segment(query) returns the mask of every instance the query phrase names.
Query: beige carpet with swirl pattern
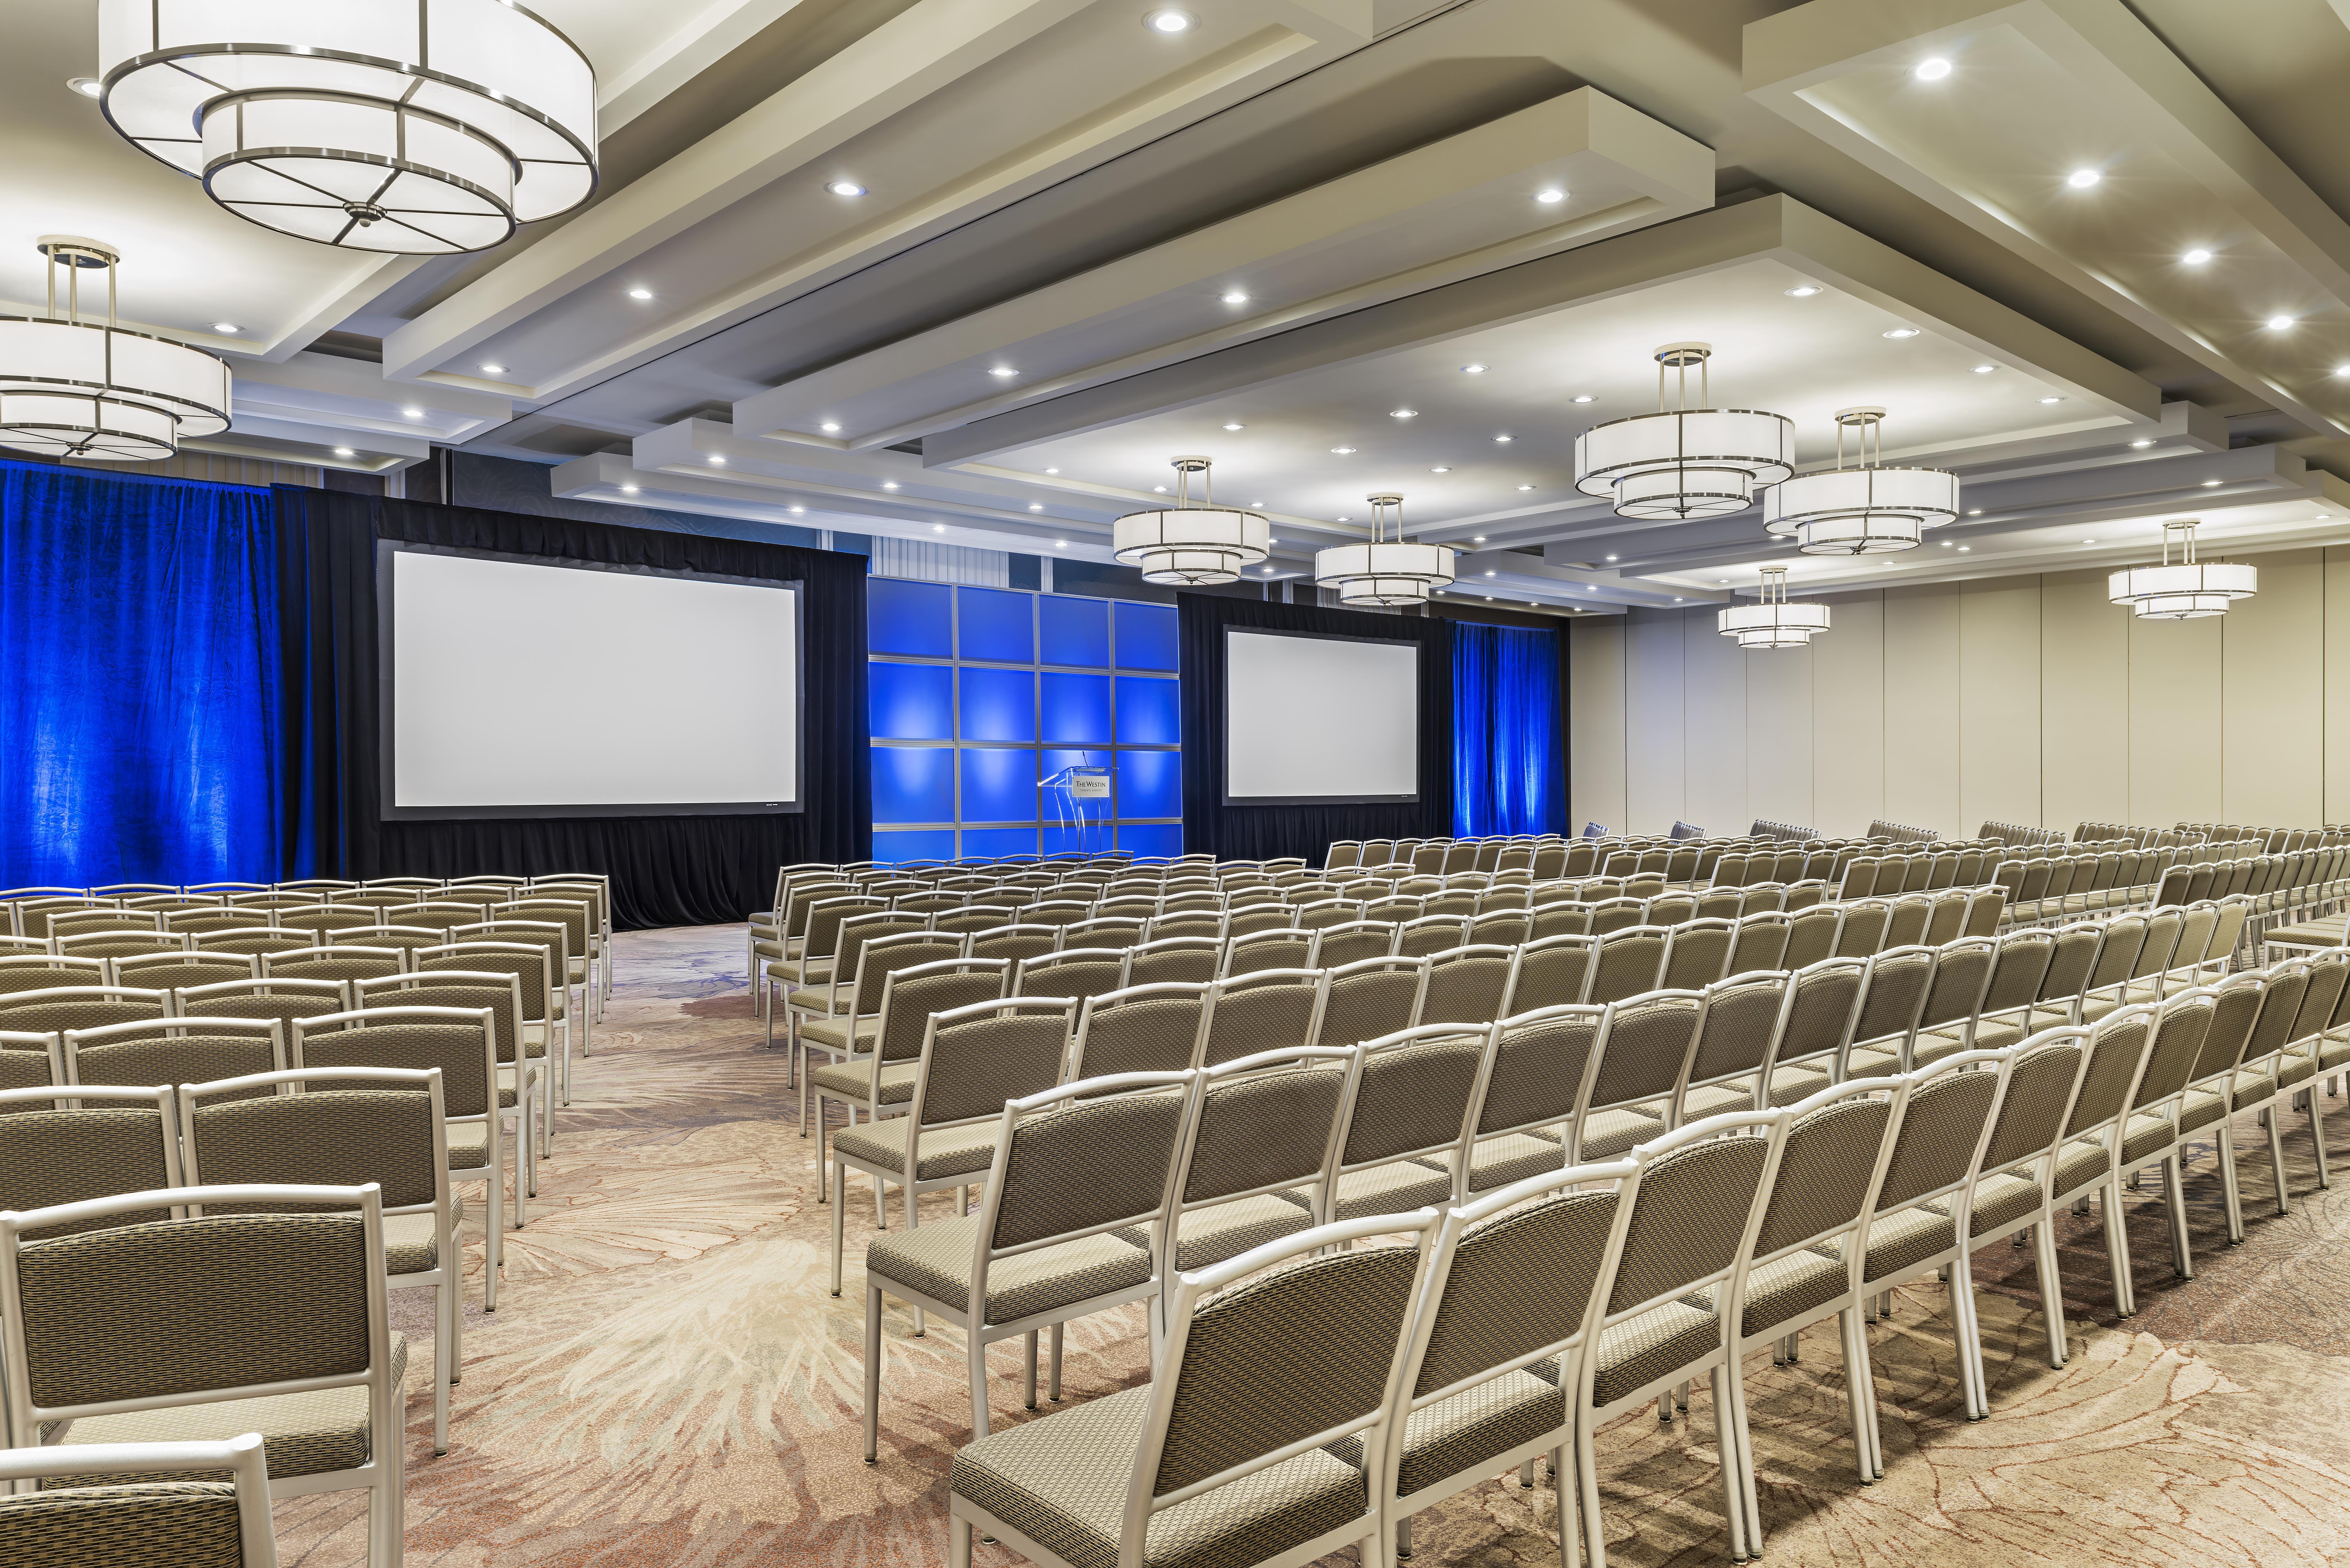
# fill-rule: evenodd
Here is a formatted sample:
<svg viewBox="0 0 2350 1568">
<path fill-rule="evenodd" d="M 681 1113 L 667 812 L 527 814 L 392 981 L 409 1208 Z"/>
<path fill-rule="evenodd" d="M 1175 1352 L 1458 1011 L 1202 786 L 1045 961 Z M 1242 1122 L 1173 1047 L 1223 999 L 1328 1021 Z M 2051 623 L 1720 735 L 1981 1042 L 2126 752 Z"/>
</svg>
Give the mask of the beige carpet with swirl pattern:
<svg viewBox="0 0 2350 1568">
<path fill-rule="evenodd" d="M 406 1560 L 419 1565 L 795 1564 L 868 1568 L 944 1562 L 944 1477 L 966 1422 L 960 1334 L 890 1316 L 879 1465 L 860 1459 L 861 1249 L 874 1232 L 868 1189 L 852 1189 L 847 1289 L 837 1302 L 825 1289 L 828 1214 L 814 1199 L 813 1142 L 797 1137 L 779 1054 L 764 1053 L 743 983 L 740 927 L 623 934 L 618 993 L 596 1035 L 526 1230 L 510 1234 L 500 1312 L 469 1305 L 449 1455 L 433 1459 L 421 1374 L 411 1373 Z M 2001 1243 L 1978 1257 L 1993 1417 L 1964 1420 L 1939 1289 L 1903 1293 L 1893 1323 L 1873 1330 L 1888 1474 L 1872 1488 L 1856 1485 L 1834 1332 L 1813 1334 L 1794 1366 L 1751 1363 L 1748 1373 L 1770 1563 L 1794 1564 L 2336 1564 L 2350 1568 L 2350 1182 L 2316 1192 L 2303 1122 L 2288 1139 L 2295 1211 L 2275 1216 L 2262 1137 L 2246 1135 L 2248 1243 L 2227 1248 L 2209 1152 L 2192 1171 L 2199 1277 L 2177 1282 L 2152 1193 L 2131 1206 L 2140 1315 L 2114 1320 L 2101 1236 L 2087 1225 L 2064 1247 L 2071 1364 L 2047 1367 L 2028 1253 Z M 1610 1558 L 1616 1564 L 1713 1563 L 1726 1553 L 1709 1407 L 1700 1384 L 1690 1419 L 1661 1428 L 1650 1414 L 1620 1422 L 1598 1439 Z M 1463 1494 L 1419 1521 L 1415 1565 L 1557 1562 L 1547 1494 L 1500 1480 Z M 1139 1310 L 1072 1326 L 1066 1397 L 1074 1401 L 1134 1384 L 1143 1370 Z M 332 1496 L 279 1505 L 284 1560 L 315 1568 L 364 1562 L 360 1506 Z M 400 1293 L 394 1309 L 418 1369 L 431 1366 L 424 1293 Z M 993 1421 L 1023 1420 L 1017 1356 L 997 1349 Z M 2350 1173 L 2350 1115 L 2334 1116 L 2334 1165 Z M 1015 1561 L 983 1545 L 984 1568 Z"/>
</svg>

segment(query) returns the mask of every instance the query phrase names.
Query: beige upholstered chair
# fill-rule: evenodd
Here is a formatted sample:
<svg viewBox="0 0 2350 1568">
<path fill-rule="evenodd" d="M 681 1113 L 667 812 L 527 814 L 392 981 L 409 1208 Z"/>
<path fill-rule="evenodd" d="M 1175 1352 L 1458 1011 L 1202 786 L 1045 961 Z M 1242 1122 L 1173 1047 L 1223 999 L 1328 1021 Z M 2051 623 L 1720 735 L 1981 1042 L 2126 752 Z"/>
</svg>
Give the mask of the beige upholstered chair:
<svg viewBox="0 0 2350 1568">
<path fill-rule="evenodd" d="M 45 950 L 37 953 L 10 953 L 0 956 L 0 1000 L 25 992 L 83 986 L 104 986 L 117 983 L 111 977 L 111 964 L 103 958 L 63 958 Z"/>
<path fill-rule="evenodd" d="M 912 1100 L 931 1016 L 1004 996 L 1010 967 L 1004 961 L 951 957 L 889 971 L 883 975 L 875 1027 L 858 1054 L 842 1053 L 832 1064 L 802 1078 L 802 1092 L 816 1095 L 820 1201 L 827 1197 L 826 1164 L 827 1103 L 840 1103 L 847 1108 L 847 1126 L 857 1126 L 860 1111 L 866 1123 L 904 1114 Z M 877 1223 L 885 1221 L 877 1182 Z"/>
<path fill-rule="evenodd" d="M 213 1018 L 195 1020 L 172 1019 L 123 1023 L 61 1032 L 61 1058 L 68 1084 L 127 1086 L 164 1085 L 241 1076 L 276 1070 L 286 1065 L 286 1025 L 277 1019 Z"/>
<path fill-rule="evenodd" d="M 65 1102 L 41 1087 L 0 1088 L 0 1210 L 29 1210 L 128 1193 L 182 1186 L 177 1128 L 169 1087 L 92 1086 Z M 161 1210 L 105 1222 L 130 1223 L 170 1216 Z"/>
<path fill-rule="evenodd" d="M 260 954 L 259 961 L 261 978 L 307 979 L 348 981 L 399 974 L 406 969 L 407 954 L 402 950 L 336 944 Z"/>
<path fill-rule="evenodd" d="M 1196 1064 L 1203 1045 L 1211 982 L 1162 982 L 1133 986 L 1085 998 L 1078 1004 L 1072 1044 L 1071 1076 L 1096 1078 L 1125 1073 L 1181 1071 Z"/>
<path fill-rule="evenodd" d="M 353 1006 L 361 1010 L 407 1006 L 425 1006 L 490 1011 L 497 1063 L 498 1104 L 502 1112 L 513 1111 L 517 1124 L 516 1167 L 521 1194 L 536 1196 L 536 1162 L 546 1155 L 551 1137 L 551 1081 L 543 1043 L 535 1046 L 525 1038 L 525 1002 L 521 979 L 512 971 L 436 968 L 432 971 L 352 982 Z M 525 1222 L 525 1211 L 518 1200 L 516 1226 Z"/>
<path fill-rule="evenodd" d="M 2132 1006 L 2111 1013 L 2086 1031 L 2088 1059 L 2054 1163 L 2038 1236 L 2044 1322 L 2052 1366 L 2061 1366 L 2069 1356 L 2061 1296 L 2047 1293 L 2056 1272 L 2052 1221 L 2075 1205 L 2085 1210 L 2092 1194 L 2102 1194 L 2109 1261 L 2117 1280 L 2117 1300 L 2126 1301 L 2127 1260 L 2122 1242 L 2118 1184 L 2113 1177 L 2132 1098 L 2157 1055 L 2158 1042 L 2173 1060 L 2191 1060 L 2210 1019 L 2210 999 L 2182 996 L 2173 1007 Z"/>
<path fill-rule="evenodd" d="M 1215 981 L 1208 992 L 1208 1015 L 1196 1065 L 1212 1065 L 1279 1048 L 1310 1046 L 1317 1044 L 1327 981 L 1326 971 L 1306 969 L 1265 970 Z M 1104 1069 L 1098 1058 L 1086 1071 L 1095 1076 Z"/>
<path fill-rule="evenodd" d="M 1129 950 L 1124 984 L 1126 988 L 1165 982 L 1206 982 L 1213 980 L 1222 957 L 1222 939 L 1204 935 L 1153 937 Z"/>
<path fill-rule="evenodd" d="M 1322 1020 L 1315 1037 L 1318 1043 L 1340 1046 L 1356 1044 L 1411 1027 L 1419 1022 L 1430 961 L 1423 958 L 1375 957 L 1328 969 Z"/>
<path fill-rule="evenodd" d="M 1561 1169 L 1566 1163 L 1565 1144 L 1588 1098 L 1600 1030 L 1607 1009 L 1565 1003 L 1519 1014 L 1492 1025 L 1488 1077 L 1470 1151 L 1470 1171 L 1463 1196 L 1484 1194 L 1523 1179 Z"/>
<path fill-rule="evenodd" d="M 380 1193 L 373 1188 L 212 1187 L 163 1189 L 0 1215 L 0 1340 L 11 1439 L 22 1444 L 46 1430 L 50 1443 L 88 1449 L 137 1441 L 210 1441 L 256 1429 L 278 1449 L 269 1456 L 272 1498 L 356 1489 L 369 1492 L 369 1568 L 396 1568 L 400 1557 L 403 1464 L 400 1401 L 407 1343 L 387 1327 Z M 210 1204 L 317 1205 L 332 1212 L 224 1213 L 122 1225 L 117 1217 Z M 115 1222 L 44 1238 L 41 1231 Z"/>
<path fill-rule="evenodd" d="M 1457 1201 L 1465 1195 L 1470 1148 L 1478 1127 L 1496 1032 L 1491 1026 L 1419 1025 L 1362 1045 L 1365 1058 L 1322 1220 L 1327 1221 Z"/>
<path fill-rule="evenodd" d="M 348 986 L 339 981 L 303 980 L 249 980 L 217 981 L 172 992 L 170 1011 L 176 1018 L 210 1018 L 278 1019 L 290 1023 L 293 1019 L 348 1011 L 351 1004 Z"/>
<path fill-rule="evenodd" d="M 73 1563 L 78 1568 L 143 1568 L 164 1563 L 219 1568 L 277 1568 L 263 1435 L 249 1431 L 224 1441 L 126 1443 L 0 1450 L 0 1563 Z M 95 1472 L 113 1484 L 78 1487 L 72 1481 Z M 5 1496 L 18 1482 L 40 1483 L 30 1492 Z"/>
</svg>

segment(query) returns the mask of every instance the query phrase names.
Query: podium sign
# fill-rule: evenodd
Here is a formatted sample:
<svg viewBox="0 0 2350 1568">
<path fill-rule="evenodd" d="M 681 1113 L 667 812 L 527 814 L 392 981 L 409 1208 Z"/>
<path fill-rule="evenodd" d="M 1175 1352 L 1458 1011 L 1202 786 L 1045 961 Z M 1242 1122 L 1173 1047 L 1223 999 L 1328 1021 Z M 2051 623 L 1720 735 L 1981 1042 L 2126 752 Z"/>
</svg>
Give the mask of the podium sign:
<svg viewBox="0 0 2350 1568">
<path fill-rule="evenodd" d="M 1049 793 L 1055 803 L 1064 846 L 1092 854 L 1107 850 L 1111 836 L 1107 803 L 1111 794 L 1111 774 L 1108 767 L 1081 764 L 1064 768 L 1038 781 L 1039 786 Z"/>
</svg>

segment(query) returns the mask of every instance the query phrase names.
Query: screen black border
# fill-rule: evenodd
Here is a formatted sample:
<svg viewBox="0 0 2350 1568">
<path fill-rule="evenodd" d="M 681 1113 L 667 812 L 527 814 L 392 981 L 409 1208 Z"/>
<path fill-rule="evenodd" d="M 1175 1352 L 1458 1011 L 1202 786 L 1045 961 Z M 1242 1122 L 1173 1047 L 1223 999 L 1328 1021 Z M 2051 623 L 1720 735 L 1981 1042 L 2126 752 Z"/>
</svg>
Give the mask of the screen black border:
<svg viewBox="0 0 2350 1568">
<path fill-rule="evenodd" d="M 1419 790 L 1399 794 L 1347 794 L 1266 796 L 1232 794 L 1230 773 L 1233 752 L 1231 722 L 1232 638 L 1240 635 L 1379 644 L 1410 649 L 1416 656 L 1411 691 L 1415 701 L 1415 735 L 1419 726 L 1419 683 L 1427 650 L 1421 640 L 1229 624 L 1222 628 L 1224 634 L 1222 704 L 1224 733 L 1222 805 L 1232 806 L 1332 805 L 1386 804 L 1417 804 L 1422 799 Z M 1416 758 L 1416 778 L 1421 759 Z"/>
</svg>

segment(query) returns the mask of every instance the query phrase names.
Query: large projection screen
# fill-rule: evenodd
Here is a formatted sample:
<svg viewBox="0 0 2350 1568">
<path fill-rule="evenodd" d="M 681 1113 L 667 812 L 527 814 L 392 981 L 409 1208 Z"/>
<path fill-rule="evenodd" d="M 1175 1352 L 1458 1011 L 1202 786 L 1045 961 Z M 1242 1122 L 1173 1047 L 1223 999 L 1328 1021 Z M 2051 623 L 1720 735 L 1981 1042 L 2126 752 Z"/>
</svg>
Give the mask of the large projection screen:
<svg viewBox="0 0 2350 1568">
<path fill-rule="evenodd" d="M 799 584 L 567 562 L 384 543 L 378 547 L 380 717 L 383 819 L 607 816 L 788 812 L 802 810 L 802 622 Z"/>
<path fill-rule="evenodd" d="M 1419 643 L 1356 638 L 1226 628 L 1225 805 L 1270 805 L 1407 803 L 1419 800 Z"/>
</svg>

